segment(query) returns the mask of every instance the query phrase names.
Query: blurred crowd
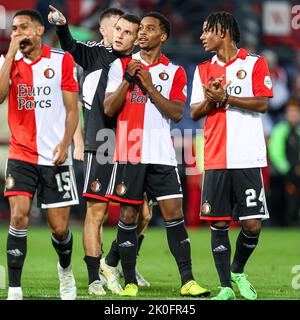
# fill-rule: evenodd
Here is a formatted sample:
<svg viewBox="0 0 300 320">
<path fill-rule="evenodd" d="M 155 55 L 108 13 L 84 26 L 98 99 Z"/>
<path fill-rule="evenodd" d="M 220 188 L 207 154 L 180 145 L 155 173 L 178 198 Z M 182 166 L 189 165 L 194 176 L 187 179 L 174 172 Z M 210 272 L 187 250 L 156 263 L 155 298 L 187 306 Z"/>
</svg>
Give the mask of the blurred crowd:
<svg viewBox="0 0 300 320">
<path fill-rule="evenodd" d="M 264 55 L 268 63 L 273 84 L 274 97 L 270 101 L 268 113 L 263 115 L 263 120 L 265 135 L 268 147 L 269 165 L 263 172 L 268 205 L 271 217 L 269 224 L 273 226 L 300 226 L 300 78 L 300 47 L 283 47 L 279 45 L 271 45 L 264 41 L 263 35 L 259 32 L 257 37 L 253 39 L 245 37 L 241 46 L 256 53 Z M 49 2 L 65 13 L 71 25 L 71 30 L 74 38 L 83 41 L 94 40 L 99 41 L 98 20 L 100 11 L 108 7 L 117 7 L 125 11 L 141 15 L 148 11 L 159 11 L 167 16 L 172 22 L 172 33 L 171 40 L 166 48 L 167 54 L 176 62 L 184 66 L 189 80 L 188 95 L 188 104 L 191 90 L 191 82 L 196 64 L 205 60 L 207 56 L 202 49 L 199 38 L 204 18 L 212 11 L 221 10 L 231 11 L 243 20 L 242 9 L 237 9 L 238 1 L 215 1 L 211 3 L 197 0 L 191 0 L 184 2 L 177 0 L 137 0 L 85 1 L 85 7 L 75 11 L 81 0 L 72 1 L 73 5 L 68 0 L 37 0 L 35 4 L 35 9 L 39 10 L 47 21 Z M 187 160 L 181 167 L 181 177 L 184 188 L 185 202 L 184 206 L 188 226 L 199 226 L 198 215 L 200 209 L 202 158 L 201 148 L 203 136 L 196 134 L 196 129 L 200 129 L 204 123 L 194 123 L 189 116 L 189 109 L 187 105 L 184 119 L 174 127 L 182 130 L 191 128 L 193 135 L 193 141 L 187 140 L 183 146 L 184 150 L 179 146 L 179 151 L 194 155 L 197 160 L 194 164 Z M 4 179 L 5 161 L 8 151 L 9 130 L 7 124 L 7 106 L 1 105 L 0 113 L 0 191 L 4 189 Z M 47 25 L 46 43 L 55 46 L 59 46 L 57 40 L 53 26 Z M 0 194 L 0 219 L 7 217 L 9 213 L 8 204 Z M 74 218 L 83 219 L 85 203 L 81 200 L 81 205 L 72 212 Z M 79 188 L 79 193 L 82 186 L 83 175 L 81 163 L 75 163 Z M 197 170 L 191 175 L 186 175 L 186 169 L 194 166 Z M 159 215 L 154 215 L 153 224 L 160 224 Z M 40 219 L 39 211 L 33 207 L 33 215 Z M 241 30 L 242 34 L 247 32 L 242 22 Z M 250 1 L 244 1 L 244 6 L 250 5 Z M 251 1 L 255 5 L 263 1 Z M 5 39 L 5 35 L 1 34 L 1 40 Z M 111 206 L 112 211 L 116 211 L 115 206 Z"/>
</svg>

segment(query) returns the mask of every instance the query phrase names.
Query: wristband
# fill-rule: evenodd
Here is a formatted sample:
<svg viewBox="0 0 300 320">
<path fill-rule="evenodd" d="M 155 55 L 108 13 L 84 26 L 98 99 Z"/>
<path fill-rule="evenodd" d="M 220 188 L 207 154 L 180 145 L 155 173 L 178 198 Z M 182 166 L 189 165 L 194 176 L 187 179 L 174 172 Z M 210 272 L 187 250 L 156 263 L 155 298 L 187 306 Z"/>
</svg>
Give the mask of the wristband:
<svg viewBox="0 0 300 320">
<path fill-rule="evenodd" d="M 229 98 L 229 93 L 228 95 L 227 91 L 225 91 L 225 96 L 223 100 L 220 104 L 220 107 L 225 108 L 227 104 L 227 102 Z"/>
<path fill-rule="evenodd" d="M 129 83 L 133 83 L 135 80 L 135 76 L 131 76 L 128 72 L 129 71 L 125 71 L 125 73 L 123 79 L 124 79 Z"/>
</svg>

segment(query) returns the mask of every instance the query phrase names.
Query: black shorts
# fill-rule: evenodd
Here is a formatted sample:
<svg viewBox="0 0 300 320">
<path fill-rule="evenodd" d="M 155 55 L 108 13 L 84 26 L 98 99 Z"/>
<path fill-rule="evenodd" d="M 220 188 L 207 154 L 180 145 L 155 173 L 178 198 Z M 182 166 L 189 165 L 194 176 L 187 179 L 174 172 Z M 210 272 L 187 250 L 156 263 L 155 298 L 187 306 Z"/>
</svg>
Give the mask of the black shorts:
<svg viewBox="0 0 300 320">
<path fill-rule="evenodd" d="M 112 162 L 109 163 L 99 164 L 99 161 L 97 160 L 97 156 L 101 156 L 101 154 L 94 152 L 84 152 L 84 174 L 85 178 L 83 192 L 83 197 L 106 202 L 110 201 L 105 197 L 109 182 L 111 177 L 113 166 Z"/>
<path fill-rule="evenodd" d="M 8 159 L 7 163 L 6 174 L 6 183 L 4 193 L 5 197 L 20 195 L 28 196 L 28 197 L 33 198 L 35 192 L 37 191 L 37 196 L 38 206 L 42 208 L 59 208 L 79 204 L 78 196 L 74 172 L 72 166 L 51 166 L 39 165 L 17 160 Z"/>
<path fill-rule="evenodd" d="M 235 220 L 260 219 L 268 219 L 269 215 L 266 203 L 263 182 L 260 168 L 249 168 L 247 169 L 231 169 L 205 170 L 203 182 L 201 205 L 200 219 L 216 221 L 221 220 Z"/>
<path fill-rule="evenodd" d="M 123 164 L 115 162 L 112 175 L 106 196 L 113 201 L 124 203 L 138 204 L 142 204 L 144 200 L 144 195 L 145 191 L 150 205 L 154 202 L 174 198 L 183 198 L 182 189 L 177 167 L 173 166 L 154 164 L 135 164 L 129 163 Z"/>
</svg>

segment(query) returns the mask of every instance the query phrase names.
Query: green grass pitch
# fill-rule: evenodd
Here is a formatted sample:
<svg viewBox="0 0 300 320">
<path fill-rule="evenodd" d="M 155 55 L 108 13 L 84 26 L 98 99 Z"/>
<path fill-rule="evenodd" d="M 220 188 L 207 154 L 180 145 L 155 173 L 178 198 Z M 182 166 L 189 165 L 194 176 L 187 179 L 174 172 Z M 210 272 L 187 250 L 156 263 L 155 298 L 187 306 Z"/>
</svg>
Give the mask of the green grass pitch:
<svg viewBox="0 0 300 320">
<path fill-rule="evenodd" d="M 300 248 L 299 244 L 300 234 L 300 229 L 266 229 L 262 231 L 259 244 L 251 258 L 245 270 L 258 293 L 258 299 L 275 299 L 294 300 L 300 298 L 300 289 L 292 289 L 292 279 L 296 276 L 292 272 L 293 266 L 300 265 Z M 169 251 L 164 228 L 149 228 L 138 259 L 138 268 L 145 278 L 151 282 L 151 288 L 141 288 L 137 299 L 182 299 L 179 294 L 180 280 L 175 262 Z M 56 270 L 57 256 L 51 244 L 49 230 L 45 228 L 37 228 L 31 227 L 29 231 L 28 240 L 28 252 L 23 271 L 22 284 L 25 299 L 59 299 L 58 290 L 58 280 Z M 212 296 L 217 293 L 219 284 L 210 249 L 210 233 L 208 228 L 202 228 L 198 230 L 189 230 L 192 249 L 192 259 L 194 276 L 200 284 L 212 290 Z M 82 228 L 73 226 L 74 243 L 72 263 L 78 290 L 78 299 L 121 299 L 107 291 L 107 296 L 99 298 L 87 296 L 87 273 L 85 264 L 83 260 L 84 255 L 82 244 Z M 6 270 L 6 256 L 5 249 L 6 245 L 7 229 L 2 227 L 0 231 L 0 265 L 4 265 Z M 116 233 L 116 228 L 104 228 L 104 249 L 106 253 Z M 237 230 L 230 230 L 232 252 L 235 247 L 235 240 L 238 234 Z M 6 299 L 8 289 L 0 289 L 0 300 Z M 237 299 L 241 298 L 236 289 Z M 6 274 L 6 286 L 7 284 L 7 272 Z"/>
</svg>

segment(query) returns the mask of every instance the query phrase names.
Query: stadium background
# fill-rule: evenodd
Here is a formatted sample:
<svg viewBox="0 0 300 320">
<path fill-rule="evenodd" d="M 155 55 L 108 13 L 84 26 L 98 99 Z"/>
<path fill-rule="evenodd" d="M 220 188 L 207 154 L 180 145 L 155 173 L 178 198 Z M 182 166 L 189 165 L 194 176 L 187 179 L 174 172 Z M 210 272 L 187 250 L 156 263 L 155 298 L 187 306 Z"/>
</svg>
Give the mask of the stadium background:
<svg viewBox="0 0 300 320">
<path fill-rule="evenodd" d="M 240 24 L 242 42 L 239 45 L 257 53 L 264 53 L 270 65 L 272 79 L 276 86 L 268 114 L 263 119 L 267 143 L 275 125 L 284 119 L 285 108 L 290 98 L 300 99 L 300 27 L 300 20 L 297 16 L 297 1 L 229 0 L 215 0 L 210 2 L 199 0 L 113 0 L 109 1 L 93 0 L 22 0 L 22 4 L 16 1 L 0 0 L 0 10 L 5 9 L 5 29 L 0 30 L 0 53 L 5 54 L 9 44 L 10 25 L 15 11 L 26 8 L 35 8 L 41 12 L 46 22 L 46 32 L 43 42 L 58 47 L 54 27 L 47 23 L 48 5 L 52 4 L 58 8 L 67 16 L 74 38 L 85 41 L 90 40 L 99 41 L 98 24 L 99 12 L 108 7 L 119 7 L 126 11 L 141 15 L 146 12 L 156 10 L 166 15 L 172 21 L 172 35 L 165 47 L 164 53 L 177 63 L 183 65 L 188 75 L 188 101 L 191 93 L 191 84 L 195 65 L 209 57 L 202 48 L 199 38 L 204 18 L 213 11 L 225 10 L 233 13 Z M 265 247 L 258 253 L 257 260 L 264 264 L 263 256 L 271 260 L 270 269 L 279 271 L 274 278 L 274 289 L 277 276 L 282 278 L 288 292 L 285 296 L 285 290 L 280 293 L 270 290 L 265 297 L 297 299 L 297 291 L 291 289 L 291 268 L 296 264 L 300 264 L 299 240 L 300 212 L 299 208 L 300 188 L 300 173 L 298 179 L 298 189 L 291 198 L 286 186 L 286 177 L 278 172 L 272 162 L 263 172 L 268 204 L 271 219 L 264 223 L 268 230 L 265 234 L 266 241 L 272 243 L 272 247 Z M 184 139 L 183 149 L 179 146 L 177 153 L 185 153 L 186 162 L 179 166 L 184 187 L 184 211 L 188 227 L 197 229 L 190 233 L 196 244 L 203 243 L 209 248 L 209 233 L 205 232 L 207 225 L 201 225 L 198 219 L 201 191 L 201 168 L 202 154 L 199 150 L 202 143 L 202 137 L 196 133 L 196 129 L 201 129 L 204 123 L 194 122 L 189 118 L 189 108 L 186 107 L 184 119 L 174 127 L 182 130 L 190 128 L 194 139 Z M 0 108 L 0 233 L 1 244 L 0 248 L 4 247 L 6 229 L 9 224 L 9 209 L 7 201 L 2 197 L 5 181 L 4 174 L 6 157 L 8 150 L 9 130 L 7 126 L 7 108 L 3 104 Z M 33 204 L 31 215 L 31 225 L 37 226 L 32 237 L 38 239 L 39 232 L 45 225 L 45 215 Z M 79 206 L 72 209 L 71 216 L 72 220 L 71 225 L 77 226 L 76 232 L 80 234 L 85 212 L 85 204 L 83 199 Z M 161 234 L 153 229 L 148 234 L 155 235 L 156 240 L 144 245 L 149 252 L 155 252 L 155 245 L 160 243 Z M 110 208 L 110 216 L 107 224 L 113 226 L 117 222 L 119 206 L 112 204 Z M 75 166 L 79 193 L 83 186 L 82 163 L 75 162 Z M 281 250 L 286 250 L 287 259 L 280 269 L 276 257 Z M 162 221 L 156 208 L 151 226 L 162 226 Z M 298 241 L 298 247 L 286 249 L 284 241 L 291 246 Z M 195 168 L 194 175 L 186 174 L 186 168 Z M 107 241 L 113 238 L 114 231 L 107 231 Z M 211 269 L 213 265 L 210 257 L 206 268 Z M 4 263 L 0 255 L 0 265 Z M 286 274 L 278 276 L 281 271 Z M 300 154 L 300 150 L 294 151 Z M 208 249 L 206 255 L 210 254 Z M 167 252 L 167 247 L 163 249 Z M 202 231 L 198 232 L 199 227 Z"/>
</svg>

